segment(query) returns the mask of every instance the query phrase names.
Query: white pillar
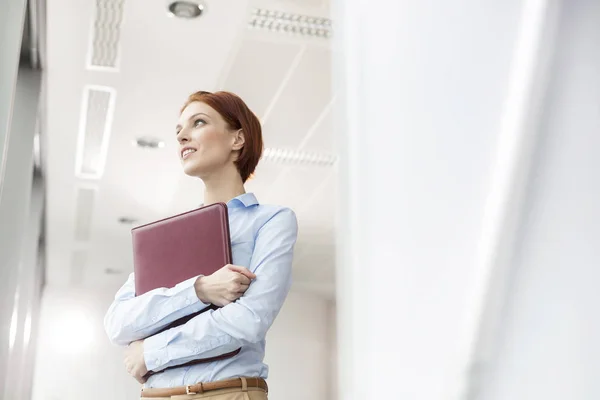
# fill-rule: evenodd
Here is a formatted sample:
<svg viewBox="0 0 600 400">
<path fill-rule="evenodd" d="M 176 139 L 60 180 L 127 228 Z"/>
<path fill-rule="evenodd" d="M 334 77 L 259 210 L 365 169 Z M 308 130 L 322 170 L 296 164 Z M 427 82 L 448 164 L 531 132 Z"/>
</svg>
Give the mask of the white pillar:
<svg viewBox="0 0 600 400">
<path fill-rule="evenodd" d="M 14 300 L 14 287 L 16 272 L 15 258 L 17 259 L 13 226 L 9 219 L 11 214 L 15 212 L 9 203 L 10 189 L 7 174 L 9 152 L 9 138 L 17 80 L 23 25 L 25 14 L 26 0 L 9 0 L 2 3 L 0 14 L 0 378 L 0 394 L 3 393 L 7 364 L 11 319 Z"/>
<path fill-rule="evenodd" d="M 18 74 L 15 95 L 11 111 L 11 122 L 7 141 L 8 149 L 0 199 L 0 267 L 2 278 L 0 282 L 2 301 L 2 313 L 1 318 L 2 327 L 0 348 L 3 355 L 0 359 L 0 369 L 6 369 L 0 380 L 4 385 L 5 398 L 20 398 L 15 395 L 20 391 L 19 382 L 14 375 L 29 355 L 24 339 L 26 315 L 33 310 L 32 301 L 37 297 L 40 287 L 32 286 L 32 280 L 37 274 L 38 266 L 37 262 L 38 242 L 42 212 L 43 192 L 37 190 L 35 199 L 32 203 L 33 176 L 34 174 L 33 151 L 40 90 L 40 72 L 21 67 Z M 24 382 L 23 386 L 28 386 L 31 382 Z"/>
<path fill-rule="evenodd" d="M 341 0 L 334 4 L 337 48 L 334 63 L 337 96 L 342 100 L 336 116 L 340 150 L 339 254 L 337 275 L 339 335 L 340 399 L 458 399 L 468 396 L 471 362 L 475 352 L 492 269 L 497 268 L 498 252 L 510 229 L 504 225 L 502 215 L 511 214 L 510 196 L 517 184 L 515 166 L 529 142 L 519 140 L 527 123 L 526 112 L 536 61 L 529 60 L 531 51 L 536 51 L 541 30 L 527 28 L 543 20 L 547 1 L 377 1 Z M 523 43 L 533 46 L 528 52 Z"/>
<path fill-rule="evenodd" d="M 499 334 L 495 346 L 501 349 L 484 375 L 480 390 L 486 400 L 527 399 L 559 400 L 566 399 L 600 399 L 600 315 L 598 308 L 600 301 L 600 51 L 600 3 L 595 0 L 570 0 L 564 2 L 560 19 L 550 83 L 546 91 L 541 125 L 543 137 L 537 149 L 534 180 L 529 188 L 527 212 L 518 241 L 520 248 L 513 261 L 514 267 L 509 297 L 505 303 L 503 317 L 498 326 Z"/>
</svg>

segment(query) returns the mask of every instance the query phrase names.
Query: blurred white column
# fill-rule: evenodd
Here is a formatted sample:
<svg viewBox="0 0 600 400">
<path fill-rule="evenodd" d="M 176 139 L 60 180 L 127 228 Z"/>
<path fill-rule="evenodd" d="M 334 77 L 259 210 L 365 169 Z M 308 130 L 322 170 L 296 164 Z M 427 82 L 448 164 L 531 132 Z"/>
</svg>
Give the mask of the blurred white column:
<svg viewBox="0 0 600 400">
<path fill-rule="evenodd" d="M 20 399 L 16 395 L 20 389 L 19 382 L 14 375 L 28 356 L 25 342 L 27 314 L 32 310 L 23 306 L 32 302 L 40 290 L 39 286 L 31 286 L 38 269 L 38 242 L 42 212 L 43 194 L 38 188 L 36 199 L 32 203 L 32 194 L 34 170 L 33 155 L 36 124 L 40 91 L 40 72 L 24 68 L 19 68 L 16 89 L 11 111 L 11 122 L 7 142 L 8 148 L 0 198 L 0 266 L 2 271 L 0 283 L 2 300 L 2 342 L 0 346 L 5 355 L 0 359 L 5 372 L 0 380 L 4 382 L 5 399 Z M 24 385 L 31 385 L 28 380 Z M 37 229 L 32 228 L 36 223 Z"/>
<path fill-rule="evenodd" d="M 546 1 L 435 1 L 339 0 L 334 3 L 335 48 L 334 73 L 339 102 L 336 116 L 340 153 L 339 248 L 337 283 L 339 334 L 340 400 L 369 399 L 458 399 L 468 396 L 468 383 L 492 270 L 509 227 L 504 226 L 504 216 L 510 213 L 511 195 L 523 146 L 532 144 L 520 140 L 526 121 L 535 61 L 529 58 L 540 37 L 540 17 L 545 11 Z"/>
<path fill-rule="evenodd" d="M 551 400 L 574 399 L 600 399 L 600 289 L 600 3 L 596 0 L 569 0 L 564 2 L 560 19 L 550 84 L 546 91 L 541 125 L 543 137 L 537 151 L 534 179 L 530 184 L 526 216 L 521 233 L 517 239 L 519 250 L 516 254 L 510 296 L 505 304 L 504 317 L 497 326 L 500 334 L 497 345 L 501 350 L 482 380 L 480 392 L 485 394 L 485 400 L 513 400 L 536 399 Z"/>
<path fill-rule="evenodd" d="M 10 189 L 6 173 L 9 153 L 9 138 L 16 86 L 23 26 L 25 14 L 26 0 L 9 0 L 2 2 L 0 13 L 0 378 L 0 394 L 3 394 L 5 372 L 10 339 L 10 328 L 13 311 L 16 270 L 15 259 L 18 260 L 17 250 L 12 222 L 9 218 L 15 211 L 7 200 Z"/>
</svg>

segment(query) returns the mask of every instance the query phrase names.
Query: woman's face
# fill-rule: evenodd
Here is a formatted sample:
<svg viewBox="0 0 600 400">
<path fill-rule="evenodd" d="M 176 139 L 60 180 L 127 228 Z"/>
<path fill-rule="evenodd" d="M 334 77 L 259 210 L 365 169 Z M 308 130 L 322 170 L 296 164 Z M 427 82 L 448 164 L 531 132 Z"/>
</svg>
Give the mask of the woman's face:
<svg viewBox="0 0 600 400">
<path fill-rule="evenodd" d="M 237 151 L 243 146 L 243 136 L 240 131 L 232 131 L 218 112 L 203 102 L 192 102 L 184 109 L 179 118 L 177 126 L 177 139 L 180 144 L 179 149 L 179 155 L 184 171 L 188 175 L 203 178 L 207 177 L 222 169 L 235 161 Z"/>
</svg>

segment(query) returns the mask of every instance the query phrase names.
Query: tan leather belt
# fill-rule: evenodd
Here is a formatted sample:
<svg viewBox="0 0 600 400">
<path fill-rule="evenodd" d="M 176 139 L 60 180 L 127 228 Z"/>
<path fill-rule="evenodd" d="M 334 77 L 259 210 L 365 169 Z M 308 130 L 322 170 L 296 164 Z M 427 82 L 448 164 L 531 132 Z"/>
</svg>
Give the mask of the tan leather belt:
<svg viewBox="0 0 600 400">
<path fill-rule="evenodd" d="M 182 386 L 171 388 L 146 388 L 142 389 L 141 396 L 143 398 L 152 398 L 185 395 L 201 394 L 206 392 L 225 389 L 244 389 L 244 385 L 247 388 L 258 388 L 268 392 L 268 387 L 266 381 L 261 378 L 238 378 L 234 379 L 213 382 L 193 384 L 195 385 Z"/>
</svg>

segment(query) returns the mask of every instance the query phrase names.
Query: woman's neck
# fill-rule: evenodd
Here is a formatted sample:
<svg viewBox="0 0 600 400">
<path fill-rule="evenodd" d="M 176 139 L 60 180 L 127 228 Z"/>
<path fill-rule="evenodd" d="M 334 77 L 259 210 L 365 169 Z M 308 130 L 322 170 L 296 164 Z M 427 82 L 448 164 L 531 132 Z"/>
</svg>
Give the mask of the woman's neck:
<svg viewBox="0 0 600 400">
<path fill-rule="evenodd" d="M 241 178 L 236 168 L 233 171 L 229 170 L 222 171 L 222 173 L 217 175 L 213 175 L 209 178 L 203 179 L 205 185 L 203 205 L 208 205 L 220 202 L 226 203 L 230 200 L 245 193 L 245 189 Z"/>
</svg>

